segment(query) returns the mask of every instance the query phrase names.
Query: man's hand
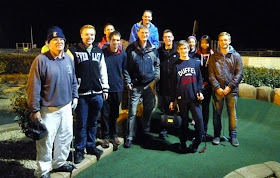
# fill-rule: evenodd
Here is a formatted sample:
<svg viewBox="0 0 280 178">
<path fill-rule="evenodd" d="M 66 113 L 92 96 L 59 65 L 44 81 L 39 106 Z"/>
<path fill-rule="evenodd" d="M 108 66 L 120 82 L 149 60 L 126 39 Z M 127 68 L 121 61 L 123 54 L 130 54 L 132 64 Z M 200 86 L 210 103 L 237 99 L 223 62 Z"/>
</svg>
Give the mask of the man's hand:
<svg viewBox="0 0 280 178">
<path fill-rule="evenodd" d="M 76 108 L 78 103 L 78 98 L 74 98 L 72 102 L 71 108 L 72 106 L 72 110 L 73 112 Z"/>
<path fill-rule="evenodd" d="M 37 122 L 41 122 L 42 119 L 40 111 L 36 111 L 38 112 L 32 112 L 31 114 L 31 118 L 32 122 L 37 123 Z"/>
<path fill-rule="evenodd" d="M 221 88 L 220 87 L 217 91 L 216 89 L 217 94 L 221 96 L 224 96 L 224 92 L 222 91 L 225 91 Z"/>
<path fill-rule="evenodd" d="M 197 93 L 197 100 L 203 100 L 204 98 L 203 94 L 201 93 Z"/>
<path fill-rule="evenodd" d="M 226 87 L 223 91 L 223 94 L 226 95 L 231 92 L 231 88 L 227 86 Z"/>
<path fill-rule="evenodd" d="M 174 110 L 174 102 L 170 102 L 169 107 L 169 108 L 171 111 Z"/>
<path fill-rule="evenodd" d="M 131 83 L 129 84 L 126 85 L 126 86 L 128 90 L 132 90 L 133 86 L 133 84 Z"/>
<path fill-rule="evenodd" d="M 104 101 L 108 99 L 108 93 L 107 92 L 103 92 L 103 99 Z"/>
</svg>

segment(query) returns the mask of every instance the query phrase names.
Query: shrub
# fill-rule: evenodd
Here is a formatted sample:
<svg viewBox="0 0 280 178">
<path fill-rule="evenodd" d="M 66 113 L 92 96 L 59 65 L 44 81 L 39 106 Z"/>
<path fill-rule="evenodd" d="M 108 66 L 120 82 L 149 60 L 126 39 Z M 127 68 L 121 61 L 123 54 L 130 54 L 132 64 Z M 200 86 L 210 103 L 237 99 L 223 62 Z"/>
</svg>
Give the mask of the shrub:
<svg viewBox="0 0 280 178">
<path fill-rule="evenodd" d="M 27 97 L 25 89 L 26 88 L 22 88 L 13 95 L 11 100 L 11 104 L 12 112 L 14 112 L 15 113 L 17 117 L 16 122 L 17 120 L 24 133 L 27 131 L 27 127 L 32 123 L 30 116 L 31 112 L 29 111 L 27 101 Z"/>
<path fill-rule="evenodd" d="M 242 83 L 246 83 L 252 85 L 256 87 L 263 86 L 268 86 L 272 88 L 280 88 L 280 70 L 274 69 L 263 68 L 251 67 L 244 67 L 244 76 L 241 82 Z"/>
<path fill-rule="evenodd" d="M 30 54 L 24 54 L 8 53 L 2 54 L 1 52 L 0 59 L 0 73 L 8 74 L 19 73 L 27 74 L 28 73 L 32 63 L 38 54 L 34 53 Z"/>
</svg>

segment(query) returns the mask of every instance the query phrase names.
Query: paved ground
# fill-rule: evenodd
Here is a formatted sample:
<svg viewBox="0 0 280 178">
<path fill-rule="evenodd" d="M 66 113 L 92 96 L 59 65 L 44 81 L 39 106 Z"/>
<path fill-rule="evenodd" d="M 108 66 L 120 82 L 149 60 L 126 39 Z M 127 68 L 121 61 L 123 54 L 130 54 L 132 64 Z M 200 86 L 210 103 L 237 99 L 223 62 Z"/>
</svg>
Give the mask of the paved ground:
<svg viewBox="0 0 280 178">
<path fill-rule="evenodd" d="M 51 176 L 53 178 L 68 178 L 72 177 L 76 175 L 87 168 L 92 165 L 98 161 L 95 155 L 87 155 L 86 153 L 85 158 L 81 163 L 75 165 L 78 167 L 72 173 L 72 175 L 69 174 L 71 173 L 60 172 L 56 173 L 52 173 Z M 0 133 L 2 132 L 9 131 L 13 130 L 20 129 L 20 126 L 17 124 L 19 123 L 14 123 L 10 124 L 0 125 Z M 103 150 L 104 152 L 100 158 L 101 159 L 110 154 L 113 152 L 113 145 L 111 144 L 110 143 L 110 147 L 106 149 L 103 149 L 99 144 L 98 148 Z M 121 145 L 120 145 L 121 147 L 124 141 L 124 139 L 123 138 L 119 138 L 120 142 L 121 140 Z"/>
</svg>

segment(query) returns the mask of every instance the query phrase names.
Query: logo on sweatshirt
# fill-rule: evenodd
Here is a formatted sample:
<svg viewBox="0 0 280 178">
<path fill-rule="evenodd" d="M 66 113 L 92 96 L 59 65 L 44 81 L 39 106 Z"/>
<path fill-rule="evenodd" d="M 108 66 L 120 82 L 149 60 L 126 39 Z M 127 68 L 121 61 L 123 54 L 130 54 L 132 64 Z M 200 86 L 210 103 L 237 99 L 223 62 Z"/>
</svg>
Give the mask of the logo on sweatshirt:
<svg viewBox="0 0 280 178">
<path fill-rule="evenodd" d="M 190 67 L 185 67 L 187 68 L 184 68 L 178 71 L 178 74 L 181 78 L 184 74 L 184 76 L 192 76 L 193 74 L 196 75 L 195 69 Z"/>
<path fill-rule="evenodd" d="M 69 74 L 72 74 L 72 66 L 70 64 L 66 66 Z"/>
</svg>

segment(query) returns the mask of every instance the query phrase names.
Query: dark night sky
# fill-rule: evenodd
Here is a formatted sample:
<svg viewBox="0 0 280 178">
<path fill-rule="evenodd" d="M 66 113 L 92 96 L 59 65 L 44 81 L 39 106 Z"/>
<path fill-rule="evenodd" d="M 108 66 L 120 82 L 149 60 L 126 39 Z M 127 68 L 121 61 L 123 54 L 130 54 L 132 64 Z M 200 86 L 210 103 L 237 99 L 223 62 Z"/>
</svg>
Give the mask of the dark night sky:
<svg viewBox="0 0 280 178">
<path fill-rule="evenodd" d="M 7 5 L 1 5 L 0 10 L 0 48 L 15 48 L 15 42 L 30 42 L 30 30 L 32 25 L 34 43 L 39 47 L 43 46 L 46 34 L 48 28 L 54 25 L 60 26 L 63 29 L 66 36 L 67 42 L 72 43 L 80 41 L 79 28 L 85 24 L 91 24 L 95 26 L 97 30 L 96 41 L 100 41 L 103 33 L 103 25 L 108 22 L 112 23 L 118 31 L 120 31 L 123 39 L 128 40 L 130 30 L 133 24 L 141 20 L 143 10 L 150 9 L 153 11 L 153 23 L 159 28 L 160 40 L 162 36 L 162 31 L 168 28 L 172 30 L 175 36 L 175 40 L 185 39 L 192 33 L 193 23 L 196 19 L 198 23 L 198 27 L 197 38 L 207 33 L 213 40 L 217 39 L 217 35 L 222 31 L 228 31 L 232 36 L 232 45 L 238 50 L 280 50 L 280 45 L 278 44 L 280 40 L 279 30 L 280 12 L 280 4 L 278 0 L 256 1 L 249 2 L 244 0 L 229 1 L 180 1 L 176 0 L 168 1 L 147 1 L 143 0 L 127 1 L 95 0 L 87 1 L 81 0 L 74 3 L 65 0 L 49 1 L 42 1 L 38 0 L 26 1 L 13 0 L 9 1 Z"/>
</svg>

